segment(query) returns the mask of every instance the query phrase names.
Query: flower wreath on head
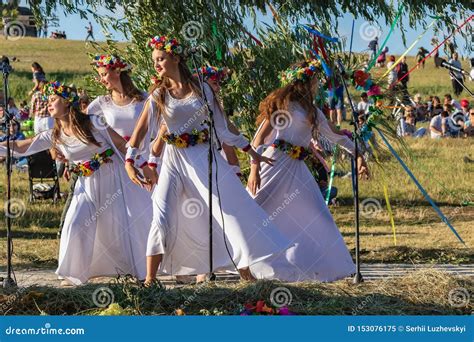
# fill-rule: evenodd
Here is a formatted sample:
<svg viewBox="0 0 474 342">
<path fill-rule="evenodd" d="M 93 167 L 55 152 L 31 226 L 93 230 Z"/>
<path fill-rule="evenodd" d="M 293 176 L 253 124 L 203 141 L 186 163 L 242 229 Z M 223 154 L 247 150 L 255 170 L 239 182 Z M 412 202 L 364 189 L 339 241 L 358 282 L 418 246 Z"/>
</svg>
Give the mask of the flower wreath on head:
<svg viewBox="0 0 474 342">
<path fill-rule="evenodd" d="M 313 59 L 306 61 L 307 65 L 303 67 L 295 66 L 289 68 L 282 72 L 279 76 L 280 81 L 282 86 L 285 86 L 296 81 L 302 81 L 304 82 L 312 78 L 315 74 L 321 70 L 321 62 L 317 59 Z"/>
<path fill-rule="evenodd" d="M 121 58 L 114 55 L 111 55 L 108 54 L 104 55 L 96 55 L 94 58 L 93 62 L 91 64 L 95 65 L 96 68 L 104 67 L 107 69 L 118 69 L 121 71 L 128 71 L 132 69 L 131 65 L 122 60 Z"/>
<path fill-rule="evenodd" d="M 53 95 L 57 95 L 61 97 L 69 102 L 74 106 L 79 105 L 79 97 L 76 90 L 73 88 L 66 86 L 62 84 L 58 81 L 54 81 L 47 84 L 42 88 L 43 99 L 46 100 L 49 96 Z"/>
<path fill-rule="evenodd" d="M 181 55 L 184 51 L 182 46 L 178 41 L 176 38 L 169 39 L 167 36 L 156 36 L 152 38 L 148 41 L 148 46 L 154 49 L 161 50 L 165 51 L 165 52 L 174 54 L 175 55 Z"/>
<path fill-rule="evenodd" d="M 218 68 L 214 66 L 204 66 L 199 69 L 199 71 L 203 76 L 204 80 L 209 80 L 217 82 L 224 82 L 229 76 L 229 69 L 227 68 Z M 197 77 L 197 70 L 195 70 L 195 74 Z"/>
</svg>

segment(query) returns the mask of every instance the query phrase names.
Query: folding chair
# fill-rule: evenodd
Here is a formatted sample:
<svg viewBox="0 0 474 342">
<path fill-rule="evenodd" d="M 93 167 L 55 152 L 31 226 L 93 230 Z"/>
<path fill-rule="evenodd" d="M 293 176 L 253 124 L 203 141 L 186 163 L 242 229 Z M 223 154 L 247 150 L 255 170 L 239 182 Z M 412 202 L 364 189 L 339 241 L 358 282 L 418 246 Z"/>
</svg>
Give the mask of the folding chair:
<svg viewBox="0 0 474 342">
<path fill-rule="evenodd" d="M 60 190 L 59 179 L 56 166 L 56 163 L 52 158 L 49 151 L 43 151 L 28 157 L 28 167 L 29 181 L 30 195 L 29 199 L 31 203 L 39 199 L 47 199 L 52 198 L 55 204 L 60 198 Z M 44 181 L 53 181 L 53 185 L 50 190 L 42 191 L 34 190 L 33 188 L 34 184 L 38 179 L 41 184 Z"/>
</svg>

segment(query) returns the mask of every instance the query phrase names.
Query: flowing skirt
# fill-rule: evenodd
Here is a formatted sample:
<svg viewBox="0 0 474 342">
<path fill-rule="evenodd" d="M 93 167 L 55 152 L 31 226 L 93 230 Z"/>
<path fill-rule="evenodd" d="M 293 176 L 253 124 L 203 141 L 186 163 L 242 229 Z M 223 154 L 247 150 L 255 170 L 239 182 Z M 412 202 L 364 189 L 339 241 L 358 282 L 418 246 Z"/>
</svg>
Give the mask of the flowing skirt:
<svg viewBox="0 0 474 342">
<path fill-rule="evenodd" d="M 166 145 L 160 176 L 152 196 L 153 202 L 153 220 L 147 247 L 147 256 L 164 254 L 160 271 L 168 274 L 181 275 L 201 274 L 211 271 L 209 249 L 210 241 L 208 193 L 208 144 L 201 144 L 186 148 L 180 148 L 170 145 Z M 232 169 L 219 153 L 215 153 L 215 161 L 213 165 L 213 208 L 212 253 L 213 271 L 222 270 L 233 270 L 251 265 L 287 248 L 290 244 L 278 231 L 274 225 L 265 223 L 267 215 L 247 193 Z"/>
<path fill-rule="evenodd" d="M 112 163 L 103 164 L 98 171 L 89 177 L 79 177 L 75 187 L 72 201 L 66 215 L 60 242 L 59 263 L 56 273 L 60 276 L 69 280 L 76 285 L 84 283 L 91 278 L 101 276 L 113 276 L 130 274 L 140 279 L 144 279 L 146 274 L 146 243 L 151 224 L 152 212 L 152 205 L 150 193 L 138 187 L 130 181 L 120 159 L 114 154 Z"/>
<path fill-rule="evenodd" d="M 256 202 L 268 213 L 268 222 L 273 223 L 278 227 L 281 233 L 295 245 L 284 252 L 251 266 L 252 273 L 258 278 L 277 279 L 283 281 L 305 281 L 309 280 L 332 281 L 346 277 L 355 272 L 355 266 L 341 234 L 338 229 L 315 180 L 304 162 L 290 158 L 287 154 L 271 147 L 263 154 L 276 160 L 273 167 L 262 166 L 261 175 L 261 186 L 255 197 Z"/>
</svg>

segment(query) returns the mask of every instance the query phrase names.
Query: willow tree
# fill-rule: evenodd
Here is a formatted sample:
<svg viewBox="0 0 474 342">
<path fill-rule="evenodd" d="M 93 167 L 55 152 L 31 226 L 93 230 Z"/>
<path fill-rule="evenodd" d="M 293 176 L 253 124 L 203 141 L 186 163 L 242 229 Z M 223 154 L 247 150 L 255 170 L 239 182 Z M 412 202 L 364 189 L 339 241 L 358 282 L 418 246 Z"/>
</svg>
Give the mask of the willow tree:
<svg viewBox="0 0 474 342">
<path fill-rule="evenodd" d="M 198 55 L 199 63 L 230 67 L 234 72 L 231 81 L 225 85 L 222 93 L 226 106 L 238 112 L 237 123 L 251 135 L 254 128 L 252 124 L 260 101 L 273 89 L 278 86 L 278 72 L 304 56 L 304 50 L 312 44 L 311 35 L 295 29 L 296 24 L 311 23 L 323 34 L 338 36 L 338 24 L 344 14 L 350 13 L 356 18 L 362 18 L 372 23 L 383 21 L 387 24 L 393 23 L 401 4 L 404 13 L 397 22 L 397 30 L 403 31 L 404 27 L 421 28 L 427 27 L 430 16 L 444 16 L 434 26 L 439 30 L 453 30 L 458 20 L 468 17 L 470 1 L 442 0 L 407 0 L 400 3 L 389 3 L 384 0 L 334 0 L 312 1 L 292 0 L 199 0 L 193 1 L 147 0 L 137 1 L 53 0 L 30 1 L 31 8 L 39 19 L 61 9 L 67 13 L 78 13 L 84 18 L 93 16 L 107 32 L 112 29 L 123 33 L 130 43 L 124 51 L 118 51 L 113 39 L 107 39 L 107 51 L 118 52 L 135 66 L 134 76 L 141 87 L 147 88 L 153 71 L 150 54 L 145 42 L 152 36 L 159 34 L 175 36 L 189 45 L 198 44 L 204 47 Z M 267 25 L 258 21 L 256 16 L 259 12 L 264 14 L 271 13 L 273 17 L 273 25 Z M 328 50 L 332 53 L 347 50 L 342 44 L 328 44 Z M 251 18 L 254 28 L 245 27 L 245 20 Z M 108 11 L 110 15 L 103 15 L 104 9 Z"/>
</svg>

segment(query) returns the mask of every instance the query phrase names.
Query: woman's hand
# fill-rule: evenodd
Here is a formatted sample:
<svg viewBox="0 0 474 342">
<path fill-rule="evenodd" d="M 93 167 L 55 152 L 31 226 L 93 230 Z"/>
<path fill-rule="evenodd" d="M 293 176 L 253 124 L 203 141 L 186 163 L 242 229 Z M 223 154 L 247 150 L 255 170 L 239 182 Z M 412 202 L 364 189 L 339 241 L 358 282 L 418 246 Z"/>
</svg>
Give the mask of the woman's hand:
<svg viewBox="0 0 474 342">
<path fill-rule="evenodd" d="M 248 179 L 247 186 L 253 196 L 255 196 L 257 192 L 257 191 L 260 187 L 261 180 L 260 176 L 259 167 L 252 165 L 250 174 Z"/>
<path fill-rule="evenodd" d="M 269 165 L 273 166 L 273 164 L 275 161 L 275 160 L 265 156 L 259 154 L 252 148 L 251 148 L 248 153 L 255 162 L 259 164 L 263 162 Z"/>
<path fill-rule="evenodd" d="M 152 167 L 148 165 L 147 165 L 142 168 L 142 170 L 146 181 L 148 181 L 151 186 L 152 187 L 157 184 L 158 180 L 158 175 L 156 167 Z"/>
<path fill-rule="evenodd" d="M 134 183 L 142 188 L 146 188 L 149 192 L 151 189 L 151 185 L 145 179 L 144 181 L 139 173 L 139 172 L 134 166 L 132 163 L 128 162 L 125 163 L 125 168 L 127 173 L 129 177 L 132 181 Z"/>
</svg>

